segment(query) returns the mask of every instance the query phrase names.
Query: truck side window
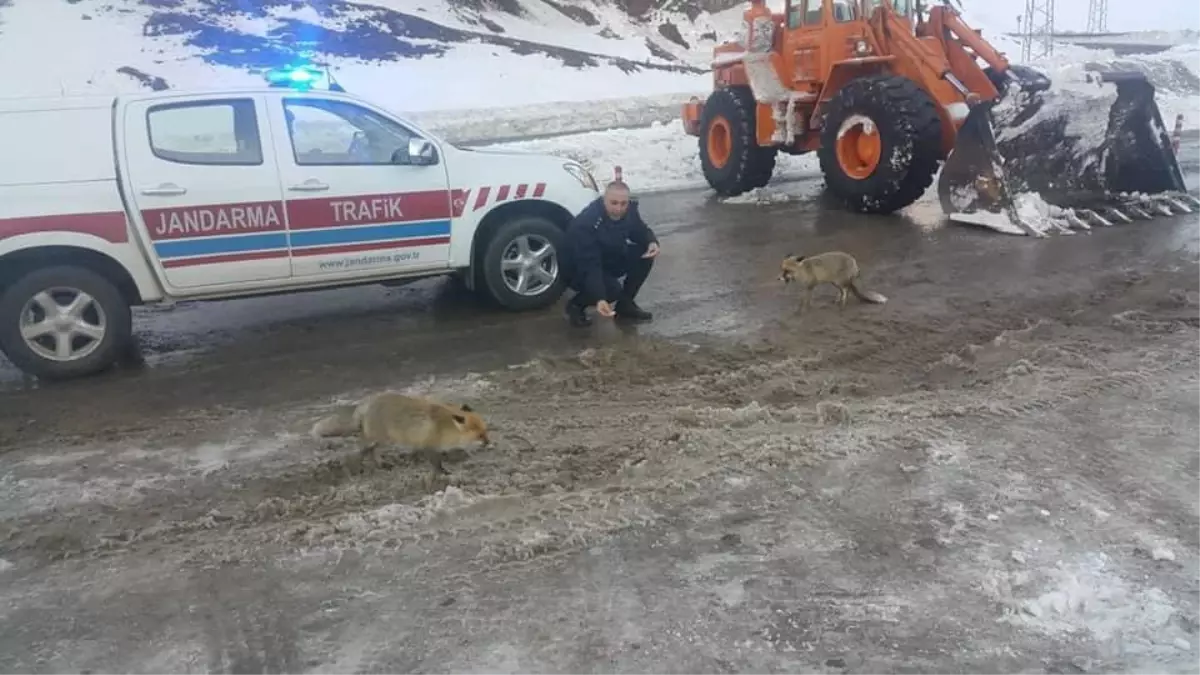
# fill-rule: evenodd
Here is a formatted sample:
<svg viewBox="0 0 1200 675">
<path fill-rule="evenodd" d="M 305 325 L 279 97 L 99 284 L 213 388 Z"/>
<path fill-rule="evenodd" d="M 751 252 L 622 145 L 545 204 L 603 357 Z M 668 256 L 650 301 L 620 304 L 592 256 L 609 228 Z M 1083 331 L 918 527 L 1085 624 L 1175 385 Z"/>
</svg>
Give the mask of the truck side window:
<svg viewBox="0 0 1200 675">
<path fill-rule="evenodd" d="M 418 136 L 395 122 L 364 108 L 349 102 L 315 98 L 289 98 L 283 104 L 296 165 L 348 165 L 352 166 L 393 164 L 393 155 L 398 149 L 407 152 L 409 141 Z"/>
<path fill-rule="evenodd" d="M 263 157 L 254 101 L 250 99 L 230 99 L 156 105 L 147 110 L 147 126 L 151 150 L 161 160 L 184 164 L 217 165 L 262 165 Z"/>
</svg>

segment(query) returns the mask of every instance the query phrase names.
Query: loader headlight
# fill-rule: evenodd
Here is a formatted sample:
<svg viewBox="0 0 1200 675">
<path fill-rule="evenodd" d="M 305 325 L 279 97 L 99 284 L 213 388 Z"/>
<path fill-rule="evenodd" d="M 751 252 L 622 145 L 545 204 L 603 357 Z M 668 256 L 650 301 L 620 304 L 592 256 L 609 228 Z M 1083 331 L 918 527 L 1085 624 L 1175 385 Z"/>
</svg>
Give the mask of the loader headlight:
<svg viewBox="0 0 1200 675">
<path fill-rule="evenodd" d="M 566 163 L 562 167 L 578 181 L 585 188 L 598 192 L 598 185 L 590 172 L 585 169 L 582 165 L 575 163 Z"/>
<path fill-rule="evenodd" d="M 870 54 L 871 50 L 869 43 L 864 40 L 857 40 L 854 46 L 854 51 L 856 55 L 861 57 Z"/>
</svg>

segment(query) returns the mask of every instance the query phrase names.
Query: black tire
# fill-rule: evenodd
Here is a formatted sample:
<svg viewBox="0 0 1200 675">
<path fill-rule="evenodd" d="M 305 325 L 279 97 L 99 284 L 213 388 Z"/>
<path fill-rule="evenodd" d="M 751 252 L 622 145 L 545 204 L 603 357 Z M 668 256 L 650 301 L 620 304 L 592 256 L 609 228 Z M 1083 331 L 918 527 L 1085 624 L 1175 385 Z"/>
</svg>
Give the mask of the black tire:
<svg viewBox="0 0 1200 675">
<path fill-rule="evenodd" d="M 482 285 L 488 296 L 503 308 L 515 311 L 526 311 L 544 308 L 554 304 L 561 297 L 566 285 L 564 276 L 562 251 L 565 238 L 564 232 L 550 220 L 536 216 L 518 216 L 497 228 L 483 246 L 480 263 Z M 501 264 L 505 252 L 521 235 L 533 235 L 541 238 L 554 247 L 557 264 L 557 274 L 554 282 L 539 293 L 531 296 L 521 295 L 510 289 L 505 282 Z"/>
<path fill-rule="evenodd" d="M 831 100 L 823 124 L 818 155 L 828 190 L 846 207 L 857 212 L 888 214 L 912 204 L 929 188 L 943 158 L 941 151 L 941 121 L 934 101 L 913 81 L 900 76 L 878 75 L 855 80 L 844 86 Z M 864 178 L 856 178 L 846 173 L 838 159 L 836 146 L 840 127 L 853 114 L 869 118 L 879 132 L 881 146 L 880 159 L 873 172 Z"/>
<path fill-rule="evenodd" d="M 124 356 L 132 345 L 132 322 L 129 304 L 114 283 L 97 273 L 85 268 L 65 265 L 34 270 L 14 281 L 0 296 L 0 348 L 16 366 L 26 373 L 48 380 L 63 380 L 87 376 L 107 370 Z M 105 314 L 105 332 L 97 347 L 80 359 L 68 361 L 55 361 L 41 356 L 27 345 L 20 332 L 21 315 L 26 303 L 38 293 L 55 287 L 75 289 L 91 296 Z"/>
<path fill-rule="evenodd" d="M 752 189 L 767 185 L 774 171 L 777 151 L 772 147 L 761 147 L 757 145 L 755 114 L 756 103 L 749 87 L 729 87 L 715 90 L 710 95 L 703 109 L 700 124 L 699 149 L 702 168 L 706 181 L 721 196 L 727 197 L 739 195 Z M 728 124 L 730 136 L 730 157 L 723 166 L 717 166 L 710 155 L 708 140 L 712 124 L 721 118 Z"/>
</svg>

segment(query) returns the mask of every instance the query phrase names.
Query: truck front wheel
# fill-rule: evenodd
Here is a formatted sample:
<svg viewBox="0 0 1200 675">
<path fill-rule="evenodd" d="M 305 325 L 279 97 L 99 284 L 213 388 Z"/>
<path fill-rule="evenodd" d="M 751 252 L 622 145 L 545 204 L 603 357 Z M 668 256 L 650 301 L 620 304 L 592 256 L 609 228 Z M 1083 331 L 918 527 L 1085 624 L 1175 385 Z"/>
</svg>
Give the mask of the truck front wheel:
<svg viewBox="0 0 1200 675">
<path fill-rule="evenodd" d="M 888 214 L 914 203 L 931 184 L 942 159 L 941 150 L 942 127 L 935 103 L 915 82 L 902 76 L 874 75 L 854 80 L 842 87 L 827 105 L 818 157 L 828 190 L 851 210 L 865 213 Z"/>
<path fill-rule="evenodd" d="M 565 236 L 563 231 L 547 219 L 535 216 L 519 216 L 499 226 L 484 244 L 481 260 L 482 280 L 489 296 L 504 308 L 516 311 L 540 309 L 551 305 L 559 299 L 566 285 L 561 266 L 561 253 Z"/>
<path fill-rule="evenodd" d="M 0 348 L 18 368 L 39 378 L 61 380 L 94 374 L 110 368 L 129 346 L 132 333 L 131 308 L 115 284 L 89 269 L 72 266 L 56 266 L 34 270 L 19 278 L 0 294 Z"/>
</svg>

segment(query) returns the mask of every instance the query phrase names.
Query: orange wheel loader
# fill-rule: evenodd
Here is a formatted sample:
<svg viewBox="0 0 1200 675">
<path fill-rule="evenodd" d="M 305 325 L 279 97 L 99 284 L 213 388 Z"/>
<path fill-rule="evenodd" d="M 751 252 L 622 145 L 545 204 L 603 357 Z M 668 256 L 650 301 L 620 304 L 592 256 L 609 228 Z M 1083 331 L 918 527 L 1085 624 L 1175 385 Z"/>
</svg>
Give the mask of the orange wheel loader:
<svg viewBox="0 0 1200 675">
<path fill-rule="evenodd" d="M 1048 78 L 1032 68 L 1012 64 L 946 3 L 926 8 L 917 0 L 785 0 L 784 13 L 772 13 L 761 0 L 752 0 L 744 15 L 744 39 L 715 47 L 713 65 L 714 90 L 704 102 L 694 97 L 681 112 L 686 133 L 699 137 L 699 154 L 706 181 L 721 196 L 734 196 L 769 183 L 778 153 L 817 153 L 828 191 L 852 211 L 888 214 L 912 204 L 925 193 L 940 170 L 938 195 L 949 218 L 1033 235 L 1046 232 L 1013 199 L 1017 193 L 1030 193 L 1049 206 L 1047 216 L 1060 227 L 1087 227 L 1151 215 L 1191 212 L 1200 202 L 1187 193 L 1149 81 L 1139 73 L 1109 73 L 1097 78 L 1095 87 L 1112 95 L 1075 101 L 1068 91 L 1056 92 Z M 1068 124 L 1073 108 L 1093 111 L 1099 100 L 1110 108 L 1106 121 L 1091 138 L 1080 135 Z"/>
</svg>

